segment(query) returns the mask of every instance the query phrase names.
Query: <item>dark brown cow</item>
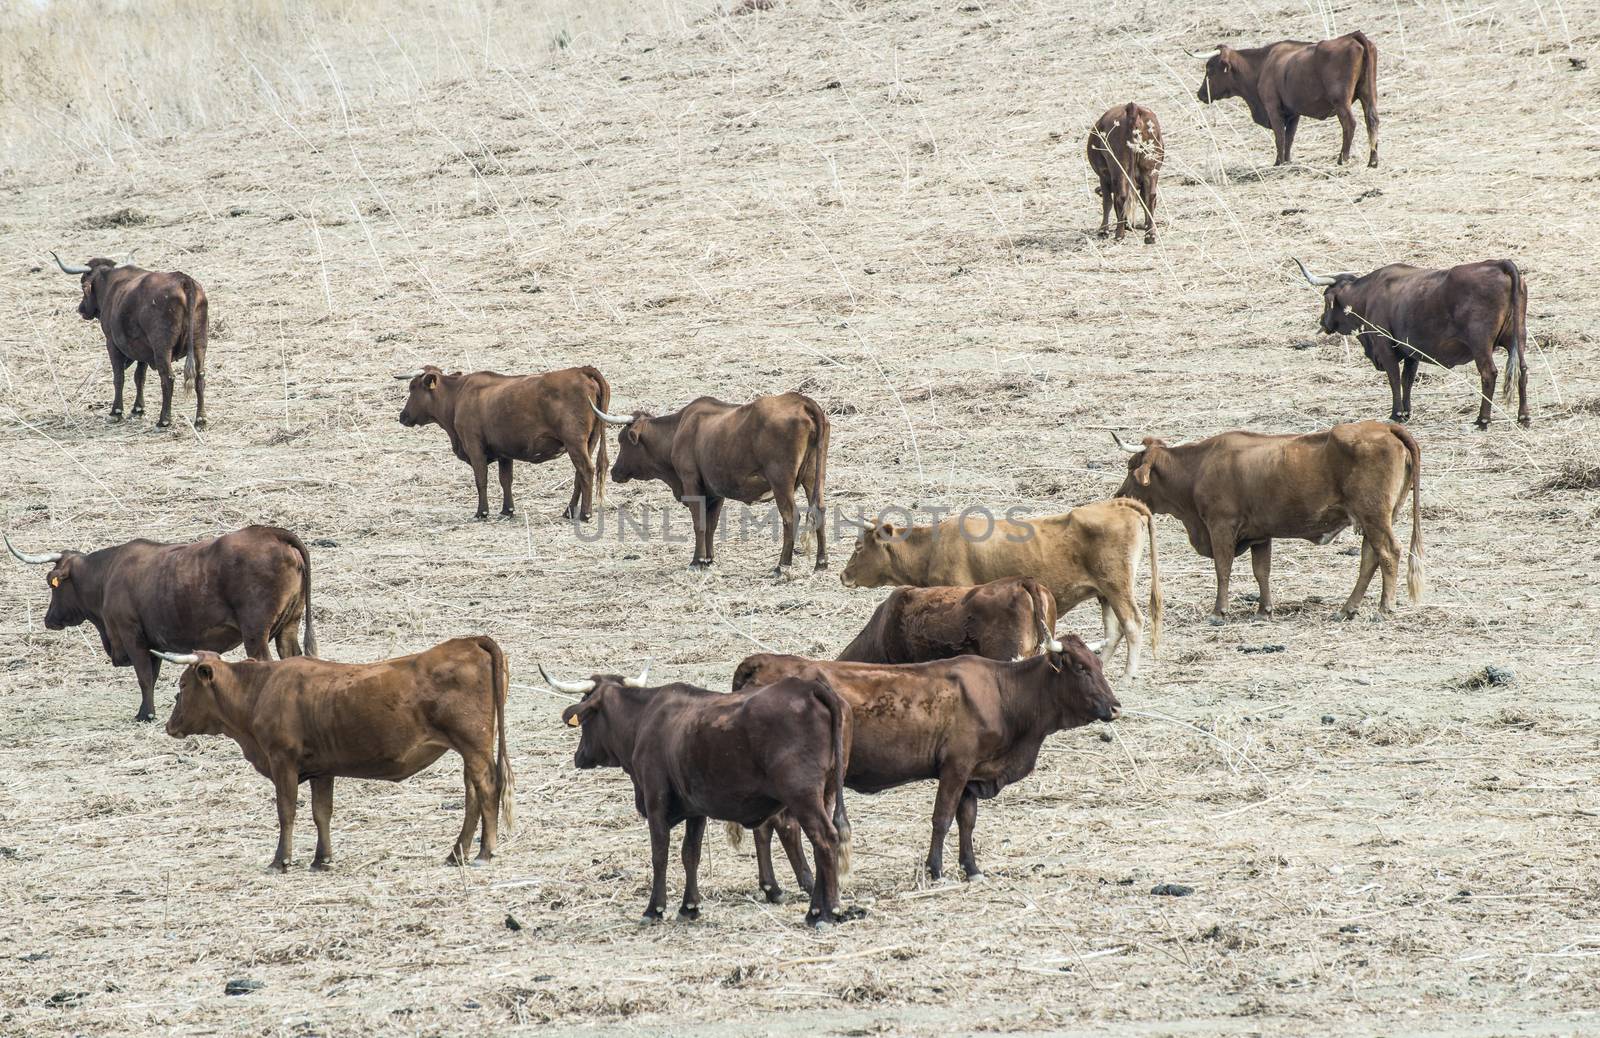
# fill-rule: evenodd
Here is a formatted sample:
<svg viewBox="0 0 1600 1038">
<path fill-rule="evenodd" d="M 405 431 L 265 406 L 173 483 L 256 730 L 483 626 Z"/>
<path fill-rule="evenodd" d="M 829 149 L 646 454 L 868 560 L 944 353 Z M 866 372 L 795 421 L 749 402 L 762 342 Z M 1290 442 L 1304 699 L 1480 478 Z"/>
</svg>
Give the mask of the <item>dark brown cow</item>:
<svg viewBox="0 0 1600 1038">
<path fill-rule="evenodd" d="M 1452 368 L 1472 360 L 1479 372 L 1481 389 L 1477 425 L 1481 430 L 1488 427 L 1498 372 L 1492 354 L 1497 346 L 1508 351 L 1502 403 L 1509 403 L 1514 378 L 1519 394 L 1518 422 L 1531 426 L 1526 379 L 1526 287 L 1518 266 L 1509 260 L 1484 261 L 1435 270 L 1393 263 L 1361 276 L 1350 272 L 1317 276 L 1296 260 L 1308 283 L 1324 289 L 1324 306 L 1319 325 L 1326 334 L 1357 334 L 1369 361 L 1387 375 L 1392 397 L 1391 421 L 1409 421 L 1411 410 L 1411 389 L 1421 361 Z"/>
<path fill-rule="evenodd" d="M 1107 110 L 1091 130 L 1087 145 L 1088 161 L 1098 178 L 1103 214 L 1098 236 L 1104 239 L 1108 234 L 1113 207 L 1117 215 L 1116 240 L 1121 242 L 1129 226 L 1130 200 L 1144 216 L 1145 243 L 1155 242 L 1154 215 L 1157 203 L 1157 182 L 1164 154 L 1164 140 L 1157 116 L 1148 108 L 1130 102 Z"/>
<path fill-rule="evenodd" d="M 796 487 L 805 488 L 816 545 L 816 570 L 827 568 L 823 499 L 830 424 L 819 404 L 802 394 L 792 392 L 735 405 L 702 396 L 673 414 L 655 417 L 639 411 L 628 417 L 599 414 L 607 423 L 622 426 L 612 480 L 620 484 L 636 479 L 661 480 L 690 511 L 696 537 L 691 569 L 712 566 L 717 525 L 726 499 L 750 503 L 772 497 L 783 521 L 783 541 L 777 572 L 792 564 L 797 528 Z"/>
<path fill-rule="evenodd" d="M 707 818 L 722 820 L 744 828 L 756 828 L 781 810 L 795 819 L 811 841 L 818 868 L 806 922 L 815 925 L 839 920 L 838 879 L 849 867 L 850 828 L 842 794 L 851 727 L 850 707 L 824 680 L 786 680 L 738 694 L 722 694 L 684 684 L 648 688 L 639 680 L 599 674 L 585 681 L 563 683 L 540 670 L 552 688 L 584 697 L 563 711 L 563 721 L 583 729 L 574 760 L 576 768 L 620 767 L 632 778 L 637 812 L 649 822 L 653 880 L 645 921 L 661 920 L 666 906 L 666 869 L 671 828 L 686 823 L 682 852 L 686 879 L 679 916 L 699 918 L 698 868 Z"/>
<path fill-rule="evenodd" d="M 150 650 L 185 653 L 201 650 L 223 653 L 243 643 L 250 658 L 268 659 L 268 639 L 274 640 L 280 658 L 301 655 L 302 648 L 294 633 L 297 622 L 305 616 L 305 653 L 317 654 L 310 597 L 311 569 L 307 548 L 295 534 L 276 527 L 252 526 L 222 536 L 184 544 L 166 544 L 140 539 L 86 554 L 74 551 L 26 554 L 5 542 L 14 556 L 27 564 L 52 565 L 47 581 L 52 590 L 44 625 L 52 631 L 92 622 L 113 665 L 134 667 L 143 697 L 135 720 L 155 720 L 153 689 L 161 666 Z"/>
<path fill-rule="evenodd" d="M 1377 167 L 1378 116 L 1376 86 L 1377 48 L 1364 34 L 1358 31 L 1320 42 L 1280 41 L 1263 47 L 1236 49 L 1222 44 L 1208 58 L 1204 79 L 1196 95 L 1202 104 L 1237 96 L 1246 101 L 1255 123 L 1273 130 L 1276 146 L 1276 165 L 1288 164 L 1299 120 L 1304 117 L 1322 120 L 1337 115 L 1342 129 L 1341 166 L 1349 161 L 1355 128 L 1352 100 L 1361 100 L 1369 143 L 1368 167 Z"/>
<path fill-rule="evenodd" d="M 959 861 L 968 878 L 979 875 L 972 841 L 978 803 L 1032 773 L 1043 739 L 1056 732 L 1118 717 L 1120 704 L 1105 680 L 1099 659 L 1075 636 L 1068 636 L 1059 652 L 1052 651 L 1017 661 L 999 661 L 970 656 L 919 664 L 889 665 L 815 661 L 796 656 L 758 653 L 740 662 L 732 682 L 735 691 L 793 677 L 827 682 L 849 703 L 853 725 L 845 787 L 857 792 L 875 793 L 915 781 L 938 779 L 927 868 L 932 878 L 942 875 L 943 845 L 953 819 L 959 826 Z M 776 888 L 768 854 L 763 857 L 762 888 Z M 758 852 L 770 839 L 770 826 L 757 831 Z"/>
<path fill-rule="evenodd" d="M 1018 659 L 1046 649 L 1061 650 L 1053 635 L 1057 619 L 1054 597 L 1046 587 L 1033 578 L 1004 578 L 977 586 L 899 587 L 879 606 L 863 629 L 838 657 L 840 661 L 894 664 L 922 662 L 970 654 L 1001 660 Z"/>
<path fill-rule="evenodd" d="M 474 864 L 493 859 L 500 822 L 509 833 L 514 823 L 512 767 L 507 753 L 504 718 L 509 672 L 499 645 L 489 636 L 456 638 L 417 654 L 369 664 L 344 664 L 303 657 L 281 661 L 247 660 L 233 663 L 210 652 L 160 657 L 186 667 L 166 730 L 170 736 L 225 735 L 237 742 L 247 760 L 274 784 L 280 829 L 277 849 L 268 869 L 284 872 L 291 863 L 298 786 L 309 781 L 317 840 L 312 869 L 325 869 L 333 859 L 329 830 L 335 777 L 402 781 L 430 766 L 448 750 L 458 752 L 464 763 L 465 820 L 445 863 L 464 865 L 481 818 L 480 849 Z"/>
<path fill-rule="evenodd" d="M 1217 580 L 1213 619 L 1218 622 L 1226 610 L 1232 561 L 1248 546 L 1259 588 L 1258 614 L 1265 615 L 1273 609 L 1269 583 L 1273 538 L 1298 538 L 1325 545 L 1352 524 L 1363 536 L 1359 578 L 1341 613 L 1353 617 L 1376 569 L 1382 568 L 1381 612 L 1386 615 L 1394 610 L 1400 548 L 1393 526 L 1411 491 L 1413 522 L 1407 574 L 1410 600 L 1421 602 L 1424 576 L 1420 516 L 1420 449 L 1403 426 L 1365 420 L 1305 435 L 1270 435 L 1244 431 L 1228 432 L 1195 442 L 1172 445 L 1147 436 L 1140 447 L 1126 444 L 1113 433 L 1118 446 L 1129 453 L 1128 474 L 1118 493 L 1146 502 L 1153 511 L 1179 517 L 1196 552 L 1214 560 Z"/>
<path fill-rule="evenodd" d="M 77 311 L 84 320 L 99 320 L 106 341 L 114 380 L 114 397 L 109 416 L 119 422 L 123 416 L 123 392 L 127 365 L 134 364 L 135 399 L 131 413 L 135 418 L 144 414 L 144 385 L 147 369 L 154 367 L 161 382 L 162 402 L 157 428 L 171 425 L 171 402 L 174 385 L 173 361 L 184 357 L 184 382 L 194 386 L 196 407 L 193 424 L 196 429 L 205 428 L 205 353 L 207 344 L 208 308 L 206 293 L 199 283 L 182 272 L 152 272 L 97 256 L 84 265 L 67 265 L 51 253 L 64 273 L 81 275 L 82 297 Z"/>
<path fill-rule="evenodd" d="M 487 480 L 489 463 L 497 463 L 503 502 L 501 516 L 514 516 L 511 492 L 513 461 L 543 463 L 565 452 L 575 469 L 574 489 L 562 517 L 589 521 L 594 498 L 604 502 L 604 473 L 607 462 L 605 431 L 592 409 L 609 405 L 611 387 L 594 367 L 569 368 L 539 375 L 509 376 L 487 371 L 449 374 L 429 364 L 417 376 L 399 375 L 395 378 L 409 381 L 409 395 L 399 419 L 406 428 L 435 423 L 447 432 L 454 455 L 472 465 L 478 495 L 477 520 L 488 518 Z"/>
</svg>

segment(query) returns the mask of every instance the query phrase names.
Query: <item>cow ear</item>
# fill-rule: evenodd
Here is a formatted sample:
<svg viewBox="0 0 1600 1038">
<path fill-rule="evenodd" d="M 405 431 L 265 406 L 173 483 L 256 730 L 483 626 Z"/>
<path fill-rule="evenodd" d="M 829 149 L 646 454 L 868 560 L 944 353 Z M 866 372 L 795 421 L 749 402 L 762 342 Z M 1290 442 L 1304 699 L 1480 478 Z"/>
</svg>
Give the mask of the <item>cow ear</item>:
<svg viewBox="0 0 1600 1038">
<path fill-rule="evenodd" d="M 196 673 L 199 679 L 208 682 L 213 679 L 214 673 L 211 664 L 204 662 L 200 662 L 195 665 Z"/>
<path fill-rule="evenodd" d="M 1142 486 L 1149 486 L 1152 478 L 1153 460 L 1147 452 L 1145 462 L 1137 468 L 1134 473 L 1135 480 Z"/>
<path fill-rule="evenodd" d="M 873 536 L 880 542 L 887 542 L 892 541 L 896 535 L 895 527 L 887 523 L 882 524 L 876 525 L 872 528 Z"/>
<path fill-rule="evenodd" d="M 431 391 L 437 388 L 439 379 L 437 373 L 430 372 L 425 374 L 423 384 L 426 389 Z"/>
<path fill-rule="evenodd" d="M 570 727 L 579 727 L 593 716 L 598 707 L 598 701 L 592 697 L 586 697 L 585 699 L 564 709 L 562 715 L 563 722 Z"/>
</svg>

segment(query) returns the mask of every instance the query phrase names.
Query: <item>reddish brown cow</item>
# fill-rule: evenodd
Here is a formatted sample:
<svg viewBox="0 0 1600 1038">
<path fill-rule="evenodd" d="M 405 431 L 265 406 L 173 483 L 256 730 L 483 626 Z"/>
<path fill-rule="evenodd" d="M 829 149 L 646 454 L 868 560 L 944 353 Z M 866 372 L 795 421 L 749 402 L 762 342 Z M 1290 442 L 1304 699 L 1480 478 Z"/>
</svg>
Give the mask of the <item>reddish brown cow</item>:
<svg viewBox="0 0 1600 1038">
<path fill-rule="evenodd" d="M 398 419 L 406 428 L 435 423 L 447 432 L 454 455 L 472 465 L 478 497 L 477 520 L 488 518 L 487 478 L 489 462 L 497 463 L 503 502 L 501 516 L 514 516 L 511 490 L 513 461 L 541 463 L 566 452 L 575 470 L 574 488 L 562 517 L 589 521 L 595 497 L 603 502 L 607 451 L 603 425 L 595 418 L 594 409 L 609 406 L 610 386 L 601 373 L 593 367 L 568 368 L 540 375 L 508 376 L 489 371 L 447 374 L 430 364 L 419 374 L 394 376 L 410 382 L 408 400 Z"/>
<path fill-rule="evenodd" d="M 655 417 L 636 411 L 629 418 L 598 412 L 607 423 L 620 426 L 618 455 L 611 477 L 619 484 L 636 479 L 661 480 L 690 511 L 696 537 L 691 569 L 712 566 L 716 531 L 725 500 L 751 503 L 772 497 L 782 519 L 783 539 L 777 572 L 792 564 L 797 531 L 796 487 L 805 488 L 816 542 L 816 570 L 827 568 L 823 499 L 830 424 L 819 404 L 802 394 L 792 392 L 776 396 L 762 396 L 745 405 L 733 405 L 703 396 L 670 415 Z"/>
<path fill-rule="evenodd" d="M 1509 260 L 1476 262 L 1439 270 L 1392 263 L 1363 276 L 1348 272 L 1316 276 L 1296 260 L 1308 283 L 1324 289 L 1324 307 L 1319 324 L 1326 334 L 1356 334 L 1373 366 L 1387 374 L 1392 400 L 1391 421 L 1409 421 L 1411 410 L 1411 389 L 1421 361 L 1452 368 L 1472 360 L 1479 374 L 1481 387 L 1477 425 L 1481 430 L 1488 427 L 1498 372 L 1492 354 L 1497 347 L 1507 350 L 1507 367 L 1502 403 L 1508 403 L 1515 378 L 1519 396 L 1519 423 L 1531 426 L 1526 379 L 1526 288 L 1518 266 Z"/>
<path fill-rule="evenodd" d="M 1400 547 L 1393 526 L 1411 489 L 1413 520 L 1408 569 L 1408 593 L 1415 603 L 1423 596 L 1423 550 L 1420 521 L 1420 449 L 1405 427 L 1366 420 L 1302 435 L 1270 435 L 1244 431 L 1229 432 L 1191 443 L 1171 445 L 1147 436 L 1140 447 L 1126 444 L 1113 433 L 1118 446 L 1129 453 L 1128 474 L 1118 494 L 1143 500 L 1153 511 L 1179 517 L 1195 550 L 1216 563 L 1217 591 L 1212 617 L 1219 622 L 1225 611 L 1233 559 L 1249 546 L 1259 590 L 1258 614 L 1266 615 L 1273 608 L 1269 584 L 1273 538 L 1298 538 L 1326 545 L 1351 524 L 1362 533 L 1360 575 L 1342 613 L 1353 617 L 1377 568 L 1382 570 L 1381 613 L 1388 615 L 1394 610 Z"/>
<path fill-rule="evenodd" d="M 184 383 L 194 385 L 196 409 L 193 425 L 197 430 L 206 426 L 204 361 L 207 343 L 208 307 L 206 293 L 199 283 L 182 272 L 152 272 L 97 256 L 84 265 L 67 265 L 50 253 L 64 273 L 81 275 L 82 297 L 77 311 L 84 320 L 99 320 L 110 357 L 114 382 L 111 418 L 119 422 L 123 416 L 123 392 L 127 365 L 134 364 L 135 399 L 131 413 L 135 418 L 144 414 L 144 385 L 147 368 L 154 367 L 161 382 L 162 402 L 157 428 L 171 425 L 171 402 L 174 385 L 173 360 L 184 357 Z"/>
<path fill-rule="evenodd" d="M 280 835 L 269 869 L 284 872 L 291 863 L 298 786 L 309 781 L 317 840 L 312 869 L 326 869 L 333 858 L 329 828 L 335 777 L 402 781 L 427 768 L 448 750 L 458 752 L 464 763 L 465 820 L 445 863 L 464 865 L 481 818 L 480 850 L 474 863 L 487 863 L 494 855 L 501 822 L 509 833 L 514 823 L 512 766 L 507 752 L 504 718 L 509 672 L 499 645 L 489 636 L 456 638 L 417 654 L 369 664 L 343 664 L 303 657 L 287 660 L 229 662 L 210 652 L 160 657 L 186 667 L 166 730 L 170 736 L 225 735 L 238 743 L 246 759 L 275 786 Z"/>
<path fill-rule="evenodd" d="M 243 643 L 248 656 L 267 660 L 269 638 L 275 642 L 279 657 L 297 656 L 303 651 L 294 631 L 303 614 L 305 625 L 305 653 L 317 654 L 310 599 L 311 568 L 307 548 L 295 534 L 275 527 L 255 526 L 184 545 L 138 540 L 86 554 L 74 551 L 31 554 L 20 552 L 5 538 L 8 549 L 21 562 L 52 566 L 47 577 L 52 594 L 44 625 L 52 631 L 91 622 L 100 633 L 103 647 L 115 667 L 134 667 L 141 690 L 141 705 L 135 720 L 155 720 L 153 689 L 161 666 L 150 650 L 188 653 L 196 650 L 227 651 Z"/>
<path fill-rule="evenodd" d="M 893 664 L 922 662 L 970 654 L 1001 660 L 1018 659 L 1046 649 L 1061 650 L 1053 635 L 1057 619 L 1054 596 L 1038 581 L 1031 578 L 1004 578 L 977 586 L 899 587 L 879 606 L 863 629 L 838 657 L 840 661 Z"/>
<path fill-rule="evenodd" d="M 1120 704 L 1105 680 L 1099 660 L 1076 636 L 1067 636 L 1060 652 L 1053 651 L 1016 661 L 998 661 L 969 656 L 918 664 L 888 665 L 817 661 L 777 654 L 756 654 L 739 663 L 732 682 L 737 691 L 792 677 L 828 682 L 849 705 L 853 721 L 845 786 L 856 792 L 875 793 L 919 780 L 938 779 L 926 868 L 933 879 L 942 875 L 943 844 L 953 820 L 959 824 L 959 861 L 968 878 L 980 874 L 972 841 L 978 803 L 1032 773 L 1043 739 L 1056 732 L 1118 717 Z M 763 889 L 777 889 L 768 854 L 761 856 Z M 758 854 L 770 838 L 770 826 L 757 831 Z"/>
<path fill-rule="evenodd" d="M 1379 123 L 1376 90 L 1377 48 L 1364 34 L 1358 31 L 1320 42 L 1282 41 L 1258 48 L 1236 49 L 1222 44 L 1208 58 L 1204 79 L 1196 95 L 1202 104 L 1237 96 L 1245 100 L 1256 124 L 1273 129 L 1276 146 L 1276 165 L 1288 164 L 1299 120 L 1304 117 L 1322 120 L 1337 114 L 1343 132 L 1340 165 L 1349 162 L 1355 127 L 1352 100 L 1361 100 L 1369 143 L 1369 167 L 1377 167 L 1377 139 Z"/>
<path fill-rule="evenodd" d="M 1155 242 L 1154 214 L 1157 202 L 1157 182 L 1164 154 L 1164 140 L 1157 116 L 1148 108 L 1130 102 L 1125 105 L 1111 108 L 1099 119 L 1089 135 L 1087 146 L 1088 161 L 1098 178 L 1103 214 L 1098 236 L 1104 239 L 1108 234 L 1113 207 L 1117 215 L 1116 240 L 1121 242 L 1129 226 L 1130 199 L 1144 215 L 1145 244 Z"/>
<path fill-rule="evenodd" d="M 633 782 L 636 809 L 648 822 L 651 837 L 653 884 L 645 921 L 661 920 L 666 906 L 666 868 L 671 828 L 684 822 L 683 861 L 686 877 L 679 917 L 698 919 L 700 903 L 697 876 L 706 819 L 720 819 L 744 828 L 756 828 L 781 810 L 795 819 L 811 841 L 818 869 L 806 922 L 815 925 L 845 919 L 838 906 L 838 876 L 848 870 L 850 829 L 842 794 L 851 727 L 850 706 L 823 680 L 785 680 L 736 694 L 721 694 L 679 683 L 648 689 L 642 681 L 601 674 L 580 682 L 556 681 L 540 670 L 552 688 L 584 697 L 563 711 L 563 721 L 583 729 L 573 762 L 577 768 L 621 767 Z"/>
</svg>

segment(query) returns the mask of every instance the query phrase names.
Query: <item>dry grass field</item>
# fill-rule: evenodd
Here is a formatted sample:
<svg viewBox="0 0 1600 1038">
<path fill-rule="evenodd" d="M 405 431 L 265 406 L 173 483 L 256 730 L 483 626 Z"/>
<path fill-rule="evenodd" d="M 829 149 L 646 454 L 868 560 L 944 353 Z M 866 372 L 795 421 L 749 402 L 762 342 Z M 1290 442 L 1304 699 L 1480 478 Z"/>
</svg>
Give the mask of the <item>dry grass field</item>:
<svg viewBox="0 0 1600 1038">
<path fill-rule="evenodd" d="M 342 780 L 336 788 L 337 870 L 266 875 L 276 829 L 269 786 L 228 742 L 134 725 L 135 677 L 108 665 L 91 628 L 47 632 L 42 572 L 0 559 L 0 1035 L 926 1034 L 1021 1031 L 1123 1035 L 1578 1035 L 1600 1033 L 1600 546 L 1600 302 L 1600 13 L 1593 0 L 1228 5 L 793 0 L 746 16 L 713 16 L 513 72 L 475 63 L 398 99 L 260 111 L 207 129 L 0 166 L 0 521 L 25 549 L 93 548 L 140 536 L 184 541 L 259 521 L 292 527 L 311 543 L 322 654 L 354 662 L 414 651 L 461 633 L 489 633 L 508 650 L 520 829 L 490 869 L 440 864 L 461 817 L 455 757 L 400 786 Z M 559 518 L 572 478 L 564 462 L 517 469 L 518 519 L 476 524 L 470 475 L 438 429 L 402 429 L 400 373 L 424 363 L 519 372 L 593 363 L 611 378 L 617 410 L 802 388 L 834 414 L 829 499 L 850 513 L 912 503 L 1060 511 L 1115 491 L 1123 466 L 1105 428 L 1183 438 L 1239 427 L 1292 432 L 1387 414 L 1388 390 L 1354 343 L 1316 334 L 1320 296 L 1297 279 L 1291 254 L 1323 270 L 1513 257 L 1527 275 L 1534 426 L 1471 431 L 1472 371 L 1426 372 L 1416 392 L 1430 595 L 1389 620 L 1332 618 L 1356 576 L 1355 540 L 1278 547 L 1275 618 L 1251 620 L 1249 565 L 1236 567 L 1232 618 L 1208 625 L 1213 573 L 1170 518 L 1157 528 L 1168 607 L 1165 645 L 1139 683 L 1112 682 L 1133 717 L 1051 738 L 1034 775 L 983 805 L 977 829 L 986 882 L 920 881 L 933 785 L 850 799 L 856 865 L 844 894 L 867 918 L 817 933 L 802 927 L 803 902 L 770 907 L 756 897 L 753 855 L 708 838 L 702 920 L 642 928 L 649 841 L 621 772 L 574 772 L 561 698 L 539 687 L 535 660 L 569 675 L 637 668 L 719 689 L 750 651 L 837 652 L 883 595 L 841 587 L 842 543 L 829 573 L 773 578 L 774 543 L 726 544 L 710 575 L 687 571 L 688 544 L 581 538 Z M 109 363 L 47 249 L 76 261 L 105 254 L 194 275 L 210 294 L 209 429 L 108 423 Z M 1293 166 L 1271 169 L 1272 142 L 1236 101 L 1202 109 L 1194 48 L 1344 32 L 1361 27 L 1380 47 L 1381 168 L 1336 167 L 1337 123 L 1303 124 Z M 1156 109 L 1168 135 L 1158 245 L 1103 243 L 1082 143 L 1099 112 L 1133 98 Z M 664 486 L 611 486 L 609 504 L 662 509 L 684 528 Z M 1098 617 L 1082 608 L 1061 627 L 1098 638 Z M 164 719 L 176 681 L 170 667 L 156 695 Z"/>
</svg>

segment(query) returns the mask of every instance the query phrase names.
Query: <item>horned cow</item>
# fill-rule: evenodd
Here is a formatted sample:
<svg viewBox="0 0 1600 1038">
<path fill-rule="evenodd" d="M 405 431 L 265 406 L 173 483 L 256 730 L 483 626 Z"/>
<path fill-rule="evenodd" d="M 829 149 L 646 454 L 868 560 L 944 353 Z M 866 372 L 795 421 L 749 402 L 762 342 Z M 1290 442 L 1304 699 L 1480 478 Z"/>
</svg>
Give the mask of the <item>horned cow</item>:
<svg viewBox="0 0 1600 1038">
<path fill-rule="evenodd" d="M 1114 208 L 1117 218 L 1115 240 L 1122 241 L 1129 226 L 1130 201 L 1144 217 L 1145 243 L 1154 243 L 1158 177 L 1164 154 L 1164 138 L 1155 112 L 1129 101 L 1125 106 L 1116 106 L 1104 113 L 1091 130 L 1087 144 L 1087 159 L 1097 178 L 1103 213 L 1098 236 L 1104 239 L 1110 232 L 1110 219 Z"/>
</svg>

